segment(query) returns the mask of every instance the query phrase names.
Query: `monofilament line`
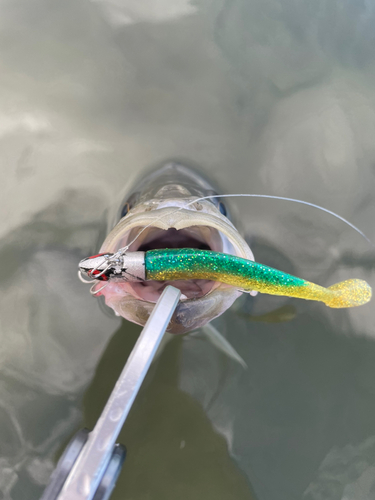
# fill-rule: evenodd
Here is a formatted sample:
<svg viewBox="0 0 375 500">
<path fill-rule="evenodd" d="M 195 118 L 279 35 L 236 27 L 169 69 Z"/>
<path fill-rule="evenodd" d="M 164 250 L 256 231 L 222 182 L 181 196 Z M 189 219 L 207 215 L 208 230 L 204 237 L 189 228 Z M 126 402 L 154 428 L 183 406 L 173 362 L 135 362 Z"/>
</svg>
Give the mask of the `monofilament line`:
<svg viewBox="0 0 375 500">
<path fill-rule="evenodd" d="M 193 200 L 181 207 L 171 214 L 165 214 L 159 217 L 157 217 L 151 222 L 143 228 L 139 232 L 134 239 L 123 248 L 118 251 L 119 252 L 127 251 L 129 247 L 133 244 L 144 231 L 156 222 L 176 213 L 184 209 L 197 202 L 209 199 L 216 198 L 244 197 L 265 198 L 292 202 L 301 204 L 318 209 L 333 216 L 346 224 L 353 229 L 359 234 L 373 247 L 375 246 L 370 239 L 358 228 L 353 224 L 338 214 L 330 210 L 315 204 L 302 200 L 274 195 L 254 194 L 224 194 L 220 195 L 212 195 L 199 198 Z"/>
</svg>

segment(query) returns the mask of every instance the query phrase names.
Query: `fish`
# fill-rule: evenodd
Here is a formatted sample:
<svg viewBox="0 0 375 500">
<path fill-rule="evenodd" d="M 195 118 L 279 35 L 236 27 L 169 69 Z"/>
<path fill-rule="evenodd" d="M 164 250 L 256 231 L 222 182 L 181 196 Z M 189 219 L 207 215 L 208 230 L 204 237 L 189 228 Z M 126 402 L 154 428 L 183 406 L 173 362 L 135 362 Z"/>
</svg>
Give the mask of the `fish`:
<svg viewBox="0 0 375 500">
<path fill-rule="evenodd" d="M 218 252 L 254 261 L 254 255 L 248 244 L 232 221 L 227 206 L 218 196 L 217 188 L 197 170 L 180 162 L 168 162 L 143 176 L 137 181 L 124 198 L 118 211 L 117 222 L 103 241 L 98 255 L 112 254 L 127 246 L 129 252 L 145 252 L 150 250 L 188 248 Z M 180 280 L 169 279 L 161 281 L 129 281 L 121 284 L 113 280 L 108 280 L 102 290 L 96 286 L 96 294 L 104 296 L 105 304 L 114 310 L 115 314 L 135 323 L 144 326 L 162 292 L 168 284 L 181 290 L 182 297 L 172 317 L 167 332 L 175 334 L 183 334 L 202 327 L 229 309 L 237 298 L 242 295 L 243 291 L 227 284 L 207 279 L 192 278 Z M 194 201 L 205 196 L 213 196 L 207 200 Z"/>
</svg>

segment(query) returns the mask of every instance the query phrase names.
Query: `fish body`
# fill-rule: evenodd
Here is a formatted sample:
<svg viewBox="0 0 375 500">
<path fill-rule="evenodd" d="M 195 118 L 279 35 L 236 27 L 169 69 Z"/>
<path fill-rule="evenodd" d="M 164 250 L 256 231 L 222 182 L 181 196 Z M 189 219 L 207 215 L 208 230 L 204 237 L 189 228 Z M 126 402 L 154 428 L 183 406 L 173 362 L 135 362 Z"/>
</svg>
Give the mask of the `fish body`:
<svg viewBox="0 0 375 500">
<path fill-rule="evenodd" d="M 120 219 L 106 237 L 100 249 L 100 254 L 111 254 L 128 245 L 129 252 L 147 251 L 156 249 L 177 248 L 192 248 L 228 254 L 250 260 L 255 260 L 252 251 L 233 223 L 228 219 L 226 207 L 220 199 L 215 198 L 190 203 L 200 197 L 218 195 L 215 187 L 200 174 L 194 170 L 179 163 L 171 162 L 143 177 L 131 190 L 121 205 L 119 212 Z M 204 325 L 227 310 L 243 291 L 222 282 L 196 278 L 158 281 L 154 280 L 119 283 L 115 280 L 109 280 L 106 287 L 98 293 L 104 296 L 106 304 L 114 310 L 116 314 L 144 326 L 156 302 L 167 285 L 173 285 L 181 290 L 183 298 L 179 303 L 168 328 L 169 333 L 185 333 Z"/>
</svg>

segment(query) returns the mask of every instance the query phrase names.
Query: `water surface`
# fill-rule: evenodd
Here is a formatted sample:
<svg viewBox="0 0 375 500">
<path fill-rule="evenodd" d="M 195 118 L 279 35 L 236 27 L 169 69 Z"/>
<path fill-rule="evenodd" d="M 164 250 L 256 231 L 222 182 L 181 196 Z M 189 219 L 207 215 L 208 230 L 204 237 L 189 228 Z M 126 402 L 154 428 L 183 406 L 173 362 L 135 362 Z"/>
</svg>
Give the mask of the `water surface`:
<svg viewBox="0 0 375 500">
<path fill-rule="evenodd" d="M 0 4 L 0 128 L 2 181 L 0 243 L 2 269 L 0 289 L 0 496 L 8 500 L 38 499 L 58 457 L 70 436 L 83 425 L 92 428 L 140 330 L 102 308 L 75 276 L 78 259 L 96 251 L 107 230 L 108 215 L 126 187 L 141 170 L 174 157 L 199 166 L 228 192 L 264 193 L 306 199 L 342 214 L 375 241 L 374 214 L 375 163 L 374 2 L 343 1 L 179 0 L 18 1 L 2 0 Z M 349 311 L 330 310 L 321 304 L 259 295 L 244 298 L 213 323 L 247 362 L 247 371 L 220 352 L 201 335 L 171 339 L 153 365 L 120 437 L 129 454 L 113 498 L 139 500 L 153 499 L 340 500 L 372 500 L 375 495 L 375 355 L 373 304 Z M 324 285 L 351 277 L 363 278 L 374 286 L 374 250 L 345 224 L 315 209 L 281 202 L 254 199 L 231 201 L 231 208 L 259 261 Z M 289 321 L 254 321 L 254 316 L 264 315 L 287 305 Z"/>
</svg>

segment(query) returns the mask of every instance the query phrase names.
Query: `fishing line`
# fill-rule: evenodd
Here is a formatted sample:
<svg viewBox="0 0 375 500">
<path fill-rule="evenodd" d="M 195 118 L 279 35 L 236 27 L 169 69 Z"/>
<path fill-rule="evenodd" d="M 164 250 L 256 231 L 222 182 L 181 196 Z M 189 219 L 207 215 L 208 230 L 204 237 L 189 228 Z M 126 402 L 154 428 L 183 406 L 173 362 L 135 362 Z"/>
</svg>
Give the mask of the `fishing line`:
<svg viewBox="0 0 375 500">
<path fill-rule="evenodd" d="M 225 195 L 215 195 L 210 198 L 231 197 L 252 197 L 273 199 L 280 200 L 288 201 L 303 204 L 321 210 L 337 218 L 348 225 L 357 232 L 372 246 L 375 246 L 370 239 L 358 228 L 353 224 L 338 214 L 330 210 L 315 204 L 302 200 L 285 197 L 273 195 L 251 194 L 229 194 Z M 200 201 L 211 197 L 205 197 L 194 201 Z"/>
<path fill-rule="evenodd" d="M 165 214 L 155 219 L 143 228 L 139 232 L 134 239 L 123 248 L 117 251 L 121 252 L 127 251 L 130 246 L 134 243 L 143 232 L 157 221 L 161 220 L 182 210 L 197 202 L 209 199 L 216 198 L 243 197 L 250 197 L 274 199 L 293 202 L 303 204 L 318 209 L 335 217 L 345 223 L 359 234 L 373 247 L 375 246 L 370 239 L 358 228 L 353 224 L 341 216 L 330 210 L 315 204 L 302 200 L 279 196 L 274 195 L 254 194 L 225 194 L 223 195 L 212 195 L 198 198 L 177 209 L 176 211 L 171 214 Z"/>
</svg>

